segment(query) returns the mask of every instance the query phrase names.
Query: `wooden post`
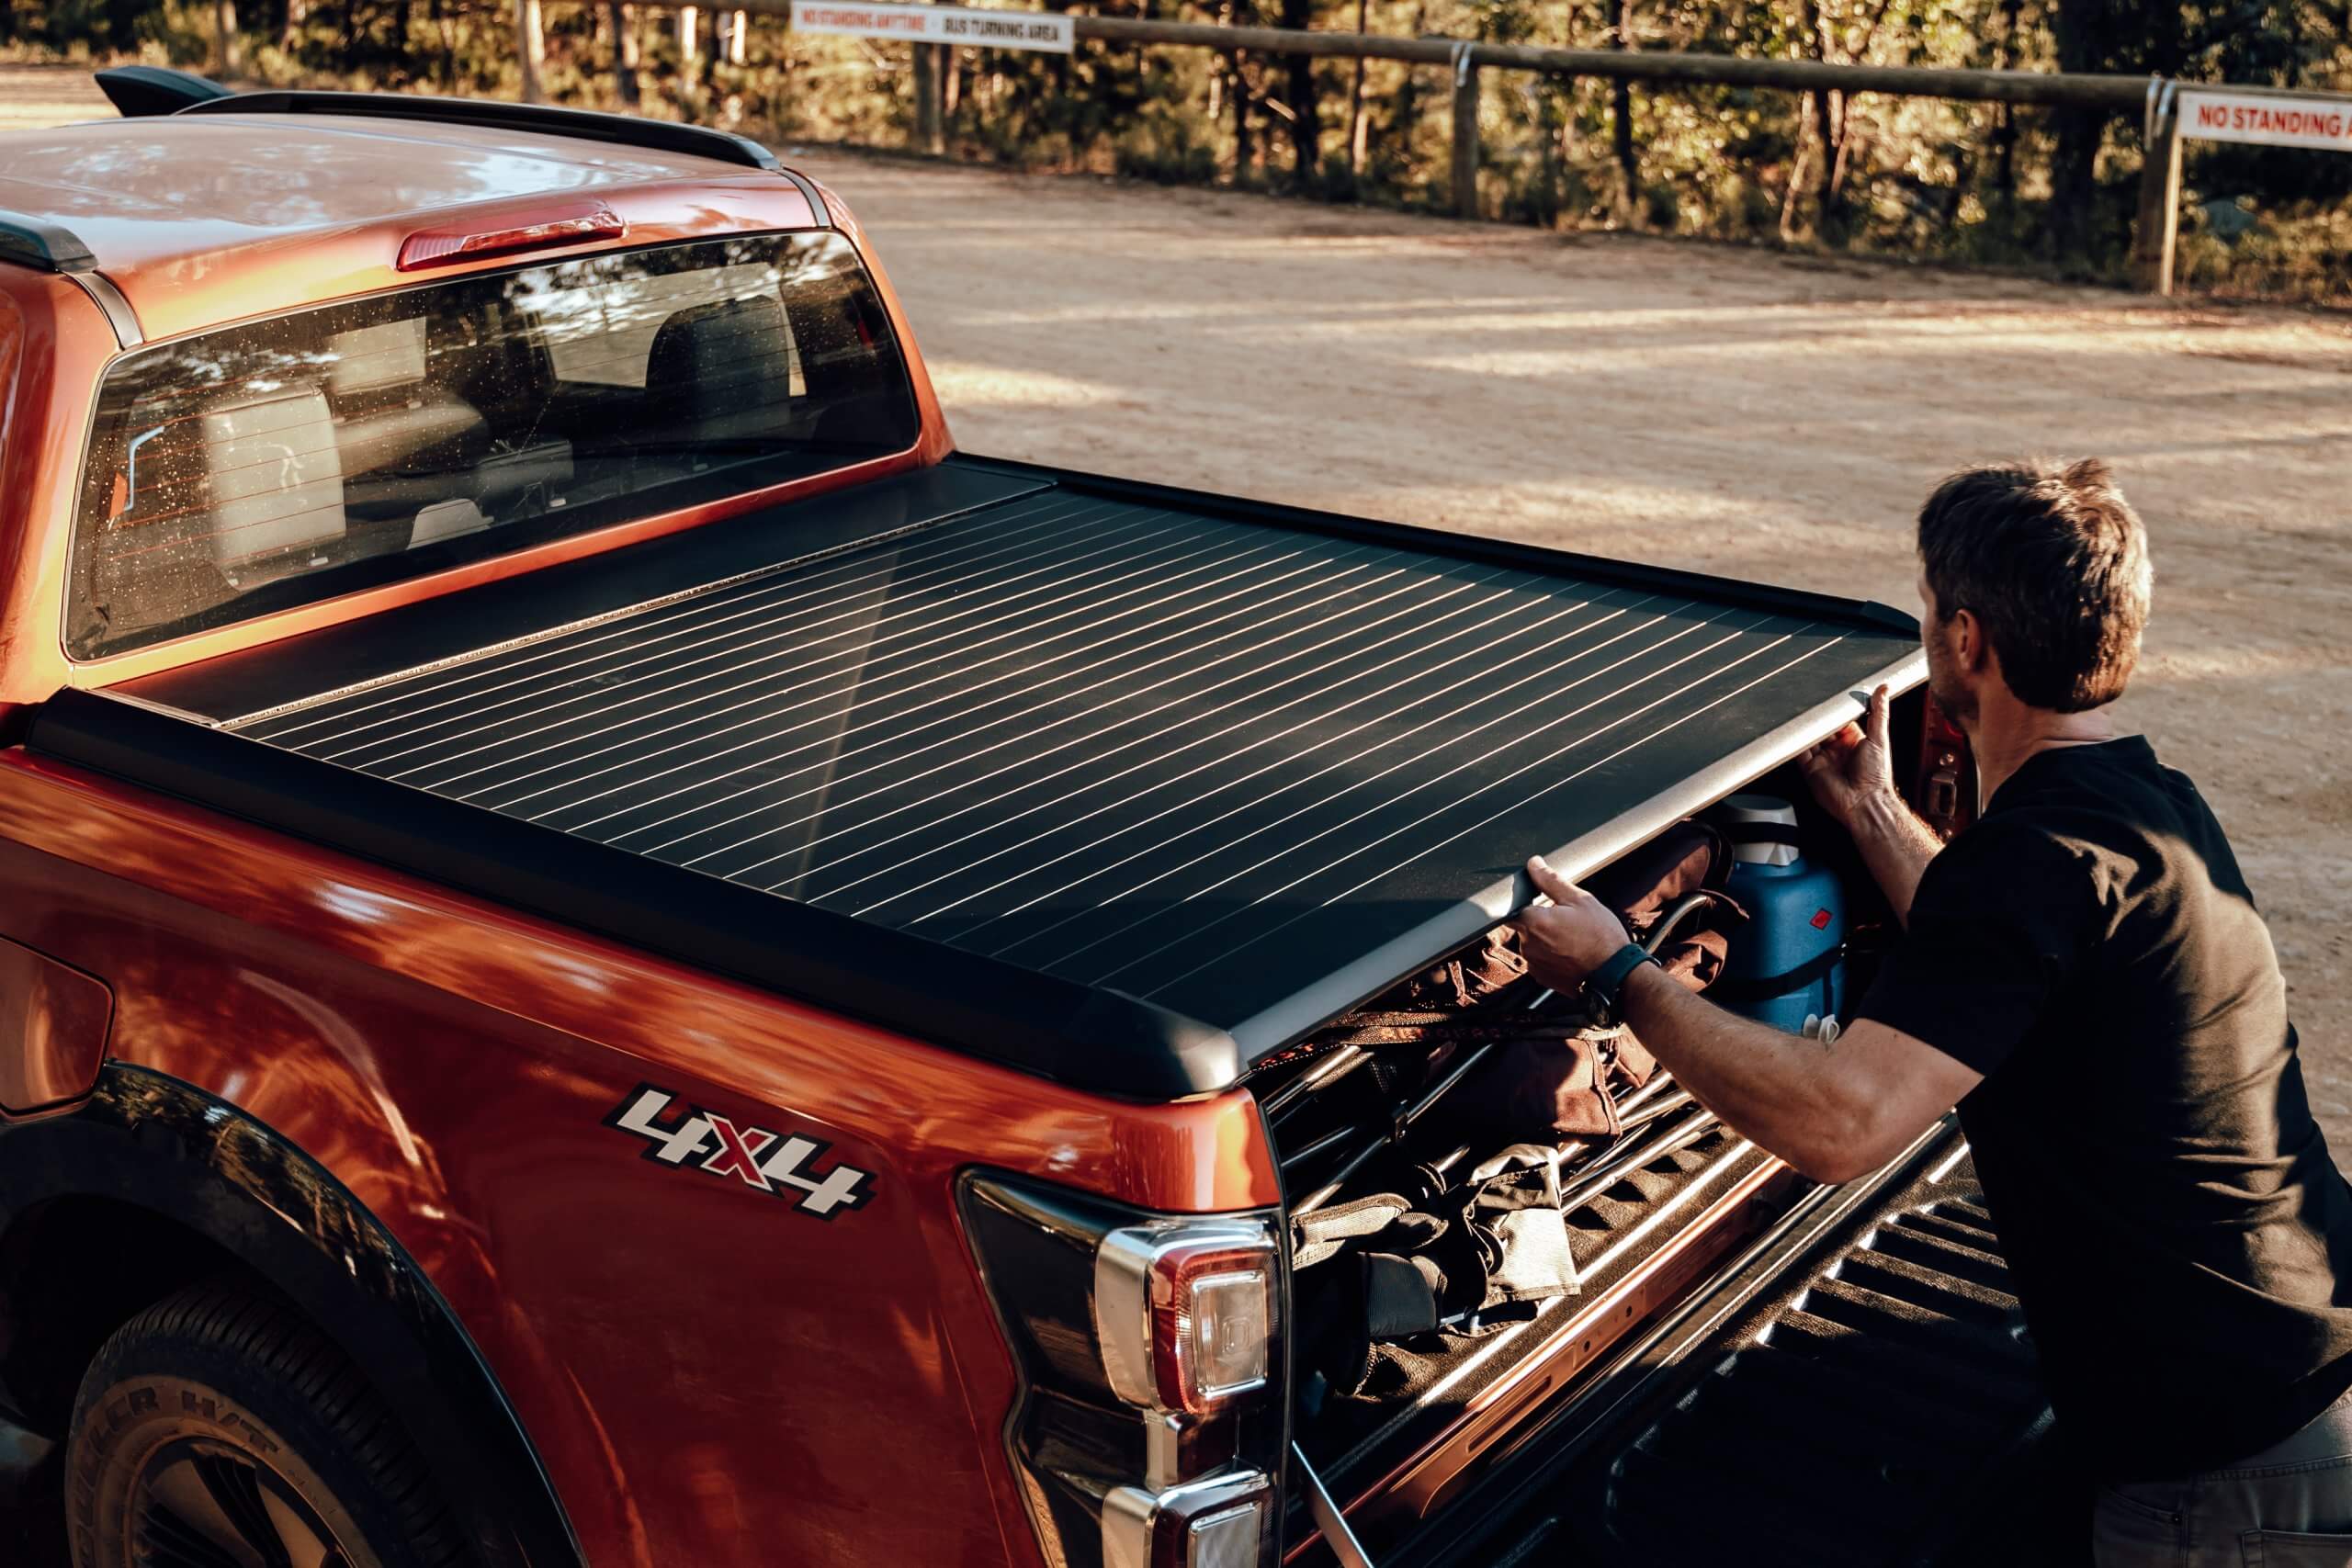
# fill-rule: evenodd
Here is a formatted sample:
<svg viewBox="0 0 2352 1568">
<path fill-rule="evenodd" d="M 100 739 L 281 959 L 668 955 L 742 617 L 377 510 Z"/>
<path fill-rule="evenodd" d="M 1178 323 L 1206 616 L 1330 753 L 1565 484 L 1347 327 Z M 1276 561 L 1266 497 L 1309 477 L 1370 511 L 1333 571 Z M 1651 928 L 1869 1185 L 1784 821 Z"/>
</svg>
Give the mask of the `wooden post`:
<svg viewBox="0 0 2352 1568">
<path fill-rule="evenodd" d="M 1453 53 L 1452 179 L 1454 211 L 1459 218 L 1476 220 L 1480 214 L 1476 178 L 1480 157 L 1478 117 L 1480 86 L 1478 67 L 1467 44 L 1458 44 Z"/>
<path fill-rule="evenodd" d="M 2151 82 L 2146 117 L 2145 155 L 2141 181 L 2132 256 L 2132 283 L 2139 290 L 2168 298 L 2174 291 L 2183 153 L 2176 83 Z"/>
<path fill-rule="evenodd" d="M 944 151 L 942 83 L 944 46 L 919 42 L 913 45 L 911 85 L 914 96 L 914 140 L 917 150 L 928 155 L 941 156 Z"/>
<path fill-rule="evenodd" d="M 520 62 L 524 102 L 539 105 L 547 101 L 540 73 L 546 59 L 540 0 L 516 0 L 515 11 L 518 57 Z"/>
</svg>

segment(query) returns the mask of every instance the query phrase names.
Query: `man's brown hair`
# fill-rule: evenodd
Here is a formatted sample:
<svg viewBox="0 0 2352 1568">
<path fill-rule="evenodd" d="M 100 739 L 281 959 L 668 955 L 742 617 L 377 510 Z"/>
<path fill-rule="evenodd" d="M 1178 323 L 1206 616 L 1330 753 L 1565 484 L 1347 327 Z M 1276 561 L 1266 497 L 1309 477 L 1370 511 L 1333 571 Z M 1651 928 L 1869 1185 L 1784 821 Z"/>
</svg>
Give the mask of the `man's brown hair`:
<svg viewBox="0 0 2352 1568">
<path fill-rule="evenodd" d="M 1966 608 L 1983 626 L 2009 690 L 2025 705 L 2069 714 L 2095 708 L 2120 696 L 2135 666 L 2151 601 L 2152 571 L 2143 525 L 2099 458 L 2063 464 L 2043 462 L 1973 467 L 1951 475 L 1930 496 L 1918 517 L 1918 547 L 1938 614 L 1946 620 Z"/>
</svg>

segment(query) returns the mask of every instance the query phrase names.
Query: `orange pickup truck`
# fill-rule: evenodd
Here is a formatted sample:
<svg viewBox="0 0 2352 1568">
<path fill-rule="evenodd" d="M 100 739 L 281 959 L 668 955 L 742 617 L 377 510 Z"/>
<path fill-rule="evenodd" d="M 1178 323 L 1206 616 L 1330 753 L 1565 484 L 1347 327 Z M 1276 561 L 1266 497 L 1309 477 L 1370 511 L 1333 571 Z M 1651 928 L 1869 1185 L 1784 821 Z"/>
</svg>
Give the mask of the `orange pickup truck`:
<svg viewBox="0 0 2352 1568">
<path fill-rule="evenodd" d="M 1969 1505 L 2047 1422 L 2029 1347 L 1956 1131 L 1941 1127 L 1871 1180 L 1816 1187 L 1719 1122 L 1577 1000 L 1532 994 L 1497 928 L 1527 899 L 1523 856 L 1652 898 L 1651 942 L 1713 932 L 1691 976 L 1828 1013 L 1885 923 L 1847 847 L 1803 808 L 1789 761 L 1891 681 L 1925 809 L 1951 823 L 1967 812 L 1966 756 L 1925 703 L 1916 626 L 1881 606 L 958 454 L 882 267 L 842 200 L 744 139 L 681 125 L 482 102 L 220 89 L 137 68 L 107 76 L 124 119 L 0 136 L 0 1410 L 49 1439 L 74 1568 L 662 1568 L 828 1564 L 1141 1568 L 1937 1561 L 1986 1523 Z M 1762 878 L 1799 864 L 1838 888 L 1772 941 L 1819 939 L 1792 970 L 1742 970 L 1778 917 Z"/>
</svg>

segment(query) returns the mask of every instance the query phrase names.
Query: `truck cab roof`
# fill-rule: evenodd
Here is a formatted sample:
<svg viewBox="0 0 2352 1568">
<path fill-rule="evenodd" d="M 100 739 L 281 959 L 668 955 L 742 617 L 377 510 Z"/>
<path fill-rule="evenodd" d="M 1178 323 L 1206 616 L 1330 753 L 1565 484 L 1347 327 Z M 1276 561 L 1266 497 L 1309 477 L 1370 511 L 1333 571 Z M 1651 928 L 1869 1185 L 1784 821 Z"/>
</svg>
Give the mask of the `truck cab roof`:
<svg viewBox="0 0 2352 1568">
<path fill-rule="evenodd" d="M 0 134 L 0 220 L 15 216 L 67 239 L 124 294 L 150 340 L 418 280 L 399 271 L 401 246 L 411 234 L 478 216 L 489 224 L 564 198 L 598 197 L 628 222 L 629 244 L 826 223 L 820 193 L 743 139 L 658 122 L 503 105 L 351 95 L 257 94 L 219 100 L 181 113 Z M 614 122 L 644 128 L 637 139 L 618 140 Z"/>
</svg>

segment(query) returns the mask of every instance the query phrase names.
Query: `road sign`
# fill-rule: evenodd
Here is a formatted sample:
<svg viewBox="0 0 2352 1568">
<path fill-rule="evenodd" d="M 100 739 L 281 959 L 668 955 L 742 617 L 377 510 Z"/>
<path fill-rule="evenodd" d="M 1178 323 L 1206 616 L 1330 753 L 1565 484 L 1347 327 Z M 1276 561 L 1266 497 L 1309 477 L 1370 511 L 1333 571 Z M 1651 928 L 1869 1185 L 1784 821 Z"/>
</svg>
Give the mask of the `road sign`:
<svg viewBox="0 0 2352 1568">
<path fill-rule="evenodd" d="M 1038 12 L 975 9 L 922 4 L 848 3 L 844 0 L 791 0 L 790 23 L 795 30 L 817 34 L 906 39 L 910 41 L 1069 53 L 1074 48 L 1074 22 L 1069 16 Z"/>
<path fill-rule="evenodd" d="M 2341 99 L 2298 98 L 2282 95 L 2233 93 L 2182 86 L 2178 91 L 2179 129 L 2182 135 L 2206 140 L 2352 152 L 2352 105 Z"/>
</svg>

